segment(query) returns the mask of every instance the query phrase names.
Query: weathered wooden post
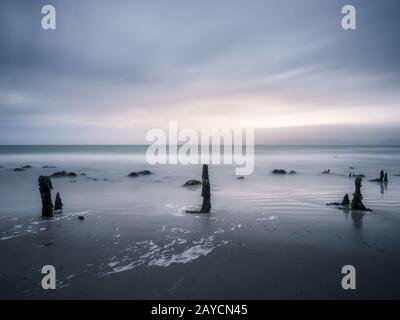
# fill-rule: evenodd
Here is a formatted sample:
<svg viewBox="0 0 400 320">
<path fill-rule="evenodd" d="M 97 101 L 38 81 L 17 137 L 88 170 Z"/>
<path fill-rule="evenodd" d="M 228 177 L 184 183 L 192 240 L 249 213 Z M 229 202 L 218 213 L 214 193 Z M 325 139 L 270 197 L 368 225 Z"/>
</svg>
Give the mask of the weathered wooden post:
<svg viewBox="0 0 400 320">
<path fill-rule="evenodd" d="M 202 206 L 200 210 L 201 213 L 209 213 L 211 210 L 211 200 L 210 185 L 208 169 L 208 165 L 204 163 L 203 167 L 202 176 L 202 192 L 203 202 Z"/>
<path fill-rule="evenodd" d="M 61 211 L 63 207 L 63 205 L 59 192 L 57 192 L 55 200 L 54 209 L 56 211 Z"/>
<path fill-rule="evenodd" d="M 42 217 L 53 217 L 53 206 L 51 196 L 51 190 L 53 189 L 50 177 L 48 176 L 40 176 L 38 179 L 39 186 L 39 190 L 41 195 L 42 203 Z"/>
<path fill-rule="evenodd" d="M 363 197 L 361 193 L 361 188 L 362 178 L 359 176 L 357 176 L 355 180 L 355 190 L 351 204 L 351 209 L 354 210 L 362 210 L 362 211 L 366 210 L 366 208 L 362 202 Z"/>
</svg>

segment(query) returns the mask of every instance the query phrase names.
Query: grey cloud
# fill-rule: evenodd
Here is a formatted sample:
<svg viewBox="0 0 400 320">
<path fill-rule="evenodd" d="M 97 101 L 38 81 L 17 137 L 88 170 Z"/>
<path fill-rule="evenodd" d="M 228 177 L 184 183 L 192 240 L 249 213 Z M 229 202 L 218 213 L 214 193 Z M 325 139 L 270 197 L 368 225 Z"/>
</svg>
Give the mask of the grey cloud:
<svg viewBox="0 0 400 320">
<path fill-rule="evenodd" d="M 88 141 L 98 137 L 99 126 L 93 124 L 132 117 L 132 134 L 144 136 L 145 125 L 158 125 L 167 115 L 192 117 L 206 110 L 210 117 L 243 112 L 242 108 L 225 102 L 246 97 L 286 102 L 281 111 L 291 113 L 333 109 L 338 110 L 355 106 L 378 106 L 390 113 L 398 102 L 400 41 L 397 31 L 400 27 L 398 16 L 400 5 L 396 0 L 371 1 L 351 0 L 357 9 L 358 31 L 343 31 L 340 27 L 340 9 L 347 1 L 290 0 L 218 1 L 177 0 L 163 1 L 109 1 L 101 0 L 67 1 L 51 0 L 57 11 L 57 31 L 44 32 L 40 27 L 40 8 L 49 1 L 6 0 L 0 3 L 0 125 L 7 130 L 0 143 L 27 142 L 46 143 L 45 135 L 51 128 L 49 122 L 54 121 L 59 128 L 56 138 L 63 142 L 71 141 L 69 131 L 78 127 Z M 279 108 L 271 105 L 259 105 L 248 111 L 251 117 L 265 116 Z M 127 131 L 111 128 L 104 129 L 118 141 Z M 21 131 L 33 127 L 41 127 L 31 135 L 20 135 Z M 400 112 L 393 114 L 392 120 L 400 122 Z"/>
</svg>

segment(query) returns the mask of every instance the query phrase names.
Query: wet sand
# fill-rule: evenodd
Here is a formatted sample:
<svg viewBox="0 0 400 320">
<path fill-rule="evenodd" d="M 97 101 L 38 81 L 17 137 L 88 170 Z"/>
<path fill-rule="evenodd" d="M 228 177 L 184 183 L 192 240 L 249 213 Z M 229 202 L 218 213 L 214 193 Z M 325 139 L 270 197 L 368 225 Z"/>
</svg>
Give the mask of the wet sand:
<svg viewBox="0 0 400 320">
<path fill-rule="evenodd" d="M 364 237 L 362 231 L 355 231 L 350 228 L 332 230 L 328 223 L 317 228 L 297 226 L 287 222 L 278 223 L 279 218 L 258 223 L 247 221 L 241 226 L 212 220 L 212 217 L 190 217 L 189 219 L 199 219 L 208 231 L 213 224 L 212 232 L 207 235 L 191 228 L 188 220 L 173 228 L 163 227 L 151 236 L 152 240 L 142 241 L 149 236 L 148 225 L 158 224 L 147 220 L 145 225 L 139 220 L 124 215 L 117 219 L 87 214 L 85 221 L 81 222 L 73 215 L 58 221 L 39 223 L 37 232 L 10 240 L 8 247 L 2 243 L 1 289 L 0 298 L 35 299 L 95 298 L 106 299 L 289 299 L 307 298 L 317 299 L 350 298 L 395 298 L 400 296 L 400 280 L 398 272 L 400 266 L 399 243 L 394 241 L 389 248 L 384 238 L 376 244 Z M 40 288 L 41 275 L 40 270 L 44 264 L 55 265 L 57 272 L 58 290 L 45 291 Z M 349 292 L 340 288 L 341 267 L 347 264 L 355 265 L 357 269 L 357 290 Z M 216 238 L 207 243 L 209 237 Z"/>
</svg>

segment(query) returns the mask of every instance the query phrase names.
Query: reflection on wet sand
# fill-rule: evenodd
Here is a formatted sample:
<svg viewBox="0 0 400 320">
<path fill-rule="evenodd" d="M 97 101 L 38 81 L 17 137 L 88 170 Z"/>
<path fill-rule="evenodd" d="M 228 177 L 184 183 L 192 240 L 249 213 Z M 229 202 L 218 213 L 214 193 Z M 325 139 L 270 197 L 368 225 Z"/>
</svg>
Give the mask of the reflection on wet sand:
<svg viewBox="0 0 400 320">
<path fill-rule="evenodd" d="M 364 213 L 360 211 L 352 211 L 351 213 L 351 217 L 353 222 L 353 226 L 358 229 L 360 229 L 362 228 L 362 224 L 364 215 Z"/>
</svg>

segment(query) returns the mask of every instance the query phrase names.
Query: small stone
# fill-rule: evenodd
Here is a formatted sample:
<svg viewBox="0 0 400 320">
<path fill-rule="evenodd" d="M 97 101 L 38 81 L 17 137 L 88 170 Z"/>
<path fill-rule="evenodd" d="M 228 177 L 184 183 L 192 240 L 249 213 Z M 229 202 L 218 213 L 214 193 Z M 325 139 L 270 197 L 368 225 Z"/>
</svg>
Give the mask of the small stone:
<svg viewBox="0 0 400 320">
<path fill-rule="evenodd" d="M 85 221 L 85 217 L 83 216 L 78 216 L 78 219 L 83 221 L 84 219 Z"/>
<path fill-rule="evenodd" d="M 274 174 L 280 174 L 284 175 L 282 174 L 287 174 L 286 170 L 282 169 L 275 169 L 271 172 Z"/>
<path fill-rule="evenodd" d="M 193 179 L 191 180 L 189 180 L 185 182 L 183 186 L 190 186 L 201 185 L 201 181 Z"/>
</svg>

